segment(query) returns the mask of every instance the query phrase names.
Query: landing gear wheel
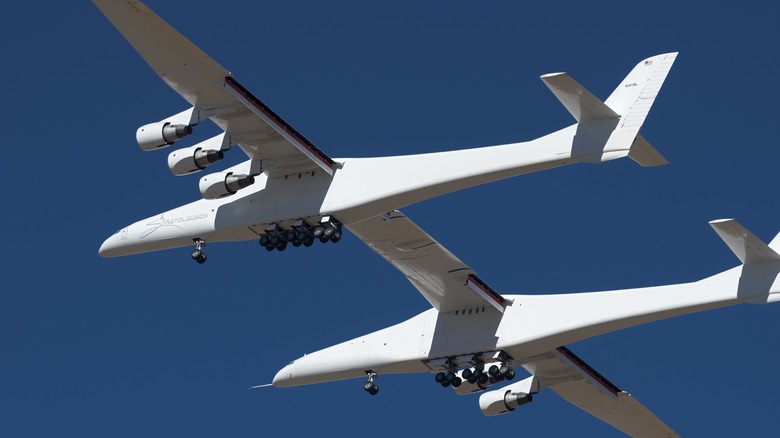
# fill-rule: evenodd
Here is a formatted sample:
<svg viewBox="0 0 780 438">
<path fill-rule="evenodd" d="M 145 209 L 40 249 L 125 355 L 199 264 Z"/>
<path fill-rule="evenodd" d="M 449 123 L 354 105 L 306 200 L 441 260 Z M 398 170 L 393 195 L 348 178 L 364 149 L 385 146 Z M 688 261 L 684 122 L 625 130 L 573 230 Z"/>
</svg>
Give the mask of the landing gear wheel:
<svg viewBox="0 0 780 438">
<path fill-rule="evenodd" d="M 456 378 L 451 382 L 451 385 L 455 388 L 459 387 L 461 384 L 462 383 L 462 379 L 458 377 L 454 377 Z"/>
<path fill-rule="evenodd" d="M 494 377 L 498 375 L 499 369 L 500 368 L 496 365 L 492 365 L 488 370 L 489 375 Z"/>
<path fill-rule="evenodd" d="M 323 235 L 324 231 L 324 227 L 320 226 L 315 226 L 312 233 L 313 237 L 318 238 Z"/>
<path fill-rule="evenodd" d="M 370 394 L 371 395 L 375 395 L 379 392 L 379 388 L 374 382 L 368 381 L 364 383 L 364 390 Z"/>
<path fill-rule="evenodd" d="M 295 247 L 299 247 L 301 246 L 303 242 L 300 240 L 294 240 L 292 243 L 293 246 Z"/>
<path fill-rule="evenodd" d="M 342 234 L 342 233 L 337 231 L 330 236 L 330 240 L 332 243 L 336 243 L 341 240 Z"/>
<path fill-rule="evenodd" d="M 374 382 L 374 380 L 377 375 L 374 371 L 367 371 L 368 379 L 364 384 L 364 390 L 371 395 L 375 395 L 379 392 L 379 388 Z"/>
<path fill-rule="evenodd" d="M 306 247 L 310 247 L 313 243 L 314 242 L 312 238 L 310 237 L 306 237 L 303 241 L 303 245 Z"/>
<path fill-rule="evenodd" d="M 463 370 L 461 374 L 461 377 L 468 380 L 472 375 L 473 373 L 471 369 L 469 368 L 467 368 Z"/>
<path fill-rule="evenodd" d="M 259 240 L 259 244 L 264 247 L 267 247 L 270 243 L 271 238 L 267 235 L 262 235 Z"/>
<path fill-rule="evenodd" d="M 201 249 L 206 245 L 206 242 L 200 239 L 194 239 L 196 245 L 195 249 L 191 252 L 191 258 L 199 264 L 204 264 L 207 258 L 206 255 Z"/>
<path fill-rule="evenodd" d="M 329 236 L 333 235 L 336 230 L 333 226 L 327 226 L 324 230 L 324 231 L 323 235 L 326 237 L 331 237 Z"/>
<path fill-rule="evenodd" d="M 276 249 L 279 251 L 283 251 L 287 246 L 287 242 L 283 241 L 280 241 L 280 242 L 276 244 Z"/>
<path fill-rule="evenodd" d="M 330 241 L 329 237 L 323 235 L 319 237 L 319 241 L 322 243 L 326 243 Z"/>
<path fill-rule="evenodd" d="M 265 246 L 266 250 L 270 252 L 271 251 L 273 251 L 277 248 L 273 245 L 269 244 L 270 245 Z"/>
<path fill-rule="evenodd" d="M 435 381 L 440 384 L 445 381 L 446 377 L 445 373 L 441 372 L 438 372 L 435 376 Z"/>
<path fill-rule="evenodd" d="M 479 378 L 478 377 L 477 382 L 483 385 L 487 383 L 489 380 L 489 376 L 486 374 L 481 374 Z"/>
<path fill-rule="evenodd" d="M 505 378 L 507 380 L 513 380 L 516 375 L 514 369 L 509 368 L 511 369 L 506 373 Z"/>
<path fill-rule="evenodd" d="M 201 251 L 196 249 L 192 252 L 191 257 L 199 264 L 204 264 L 207 259 L 207 258 L 206 254 Z"/>
</svg>

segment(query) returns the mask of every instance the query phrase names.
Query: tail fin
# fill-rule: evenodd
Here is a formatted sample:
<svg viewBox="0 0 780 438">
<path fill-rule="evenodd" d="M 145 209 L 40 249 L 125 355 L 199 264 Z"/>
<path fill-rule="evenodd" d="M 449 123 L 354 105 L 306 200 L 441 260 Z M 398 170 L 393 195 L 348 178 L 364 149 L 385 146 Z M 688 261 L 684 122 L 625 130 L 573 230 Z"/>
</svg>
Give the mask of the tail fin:
<svg viewBox="0 0 780 438">
<path fill-rule="evenodd" d="M 778 237 L 774 239 L 769 246 L 733 219 L 722 219 L 709 222 L 713 228 L 740 260 L 743 266 L 726 271 L 709 278 L 717 278 L 721 276 L 734 276 L 735 271 L 739 273 L 739 282 L 737 288 L 737 299 L 741 302 L 756 304 L 765 304 L 780 301 L 780 287 L 776 285 L 780 272 L 780 255 L 777 251 Z"/>
<path fill-rule="evenodd" d="M 672 52 L 651 57 L 639 62 L 607 99 L 604 103 L 621 116 L 620 129 L 640 128 L 651 108 L 677 56 L 677 52 Z"/>
<path fill-rule="evenodd" d="M 639 131 L 678 53 L 674 52 L 650 57 L 637 64 L 605 102 L 601 101 L 566 73 L 554 73 L 541 76 L 544 82 L 578 122 L 578 131 L 603 131 L 605 124 L 610 127 L 611 133 L 604 143 L 600 144 L 597 151 L 590 151 L 593 155 L 583 161 L 601 162 L 623 157 L 627 155 L 642 166 L 649 167 L 668 164 L 667 160 L 659 153 L 640 135 Z M 585 146 L 584 150 L 591 149 Z"/>
</svg>

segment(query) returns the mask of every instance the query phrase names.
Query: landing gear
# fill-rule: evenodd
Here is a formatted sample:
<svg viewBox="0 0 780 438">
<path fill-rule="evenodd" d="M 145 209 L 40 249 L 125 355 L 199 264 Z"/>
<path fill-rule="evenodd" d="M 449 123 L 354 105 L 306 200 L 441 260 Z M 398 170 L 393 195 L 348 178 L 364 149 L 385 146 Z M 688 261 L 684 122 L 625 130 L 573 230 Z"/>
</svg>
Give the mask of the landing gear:
<svg viewBox="0 0 780 438">
<path fill-rule="evenodd" d="M 323 243 L 331 242 L 336 243 L 340 241 L 343 236 L 342 224 L 334 218 L 330 216 L 326 216 L 321 219 L 319 224 L 315 225 L 310 225 L 305 219 L 299 219 L 295 221 L 289 226 L 283 226 L 277 223 L 273 223 L 269 225 L 259 239 L 259 245 L 270 251 L 278 250 L 282 251 L 289 245 L 296 247 L 304 246 L 309 247 L 317 240 Z"/>
<path fill-rule="evenodd" d="M 194 249 L 191 254 L 192 259 L 196 261 L 199 264 L 203 264 L 207 260 L 207 256 L 202 250 L 206 243 L 206 242 L 199 238 L 194 240 L 196 245 L 195 251 Z"/>
<path fill-rule="evenodd" d="M 511 365 L 510 361 L 505 361 L 500 363 L 500 365 L 493 365 L 489 368 L 488 373 L 490 377 L 490 381 L 493 383 L 504 380 L 512 380 L 515 376 L 515 372 Z"/>
<path fill-rule="evenodd" d="M 434 364 L 445 369 L 435 374 L 435 381 L 443 387 L 450 387 L 457 388 L 466 382 L 470 385 L 479 385 L 480 390 L 504 380 L 513 380 L 516 376 L 512 364 L 512 358 L 504 352 L 491 352 L 473 354 L 469 360 L 464 356 L 436 359 Z M 460 369 L 464 364 L 466 368 Z M 489 360 L 487 364 L 484 359 Z"/>
<path fill-rule="evenodd" d="M 379 392 L 379 388 L 373 380 L 377 377 L 377 373 L 371 371 L 367 371 L 368 380 L 364 383 L 363 387 L 365 391 L 371 395 L 375 395 Z"/>
</svg>

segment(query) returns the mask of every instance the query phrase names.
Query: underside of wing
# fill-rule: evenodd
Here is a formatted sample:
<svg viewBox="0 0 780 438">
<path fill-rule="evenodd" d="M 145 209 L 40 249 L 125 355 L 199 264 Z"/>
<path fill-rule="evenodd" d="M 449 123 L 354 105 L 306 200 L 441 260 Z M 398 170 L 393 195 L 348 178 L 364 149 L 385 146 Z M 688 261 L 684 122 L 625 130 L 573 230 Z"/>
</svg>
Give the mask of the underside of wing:
<svg viewBox="0 0 780 438">
<path fill-rule="evenodd" d="M 476 308 L 490 305 L 503 312 L 504 308 L 511 303 L 478 278 L 472 269 L 436 241 L 399 211 L 393 211 L 346 227 L 377 253 L 403 273 L 406 277 L 438 311 L 443 313 Z"/>
<path fill-rule="evenodd" d="M 548 387 L 565 400 L 627 434 L 633 437 L 677 437 L 678 435 L 661 420 L 628 393 L 621 390 L 577 356 L 566 347 L 559 347 L 551 352 L 523 361 L 523 367 L 534 375 L 538 380 L 540 388 Z"/>
<path fill-rule="evenodd" d="M 194 125 L 202 119 L 209 118 L 232 137 L 234 144 L 238 144 L 252 160 L 262 160 L 261 168 L 266 171 L 279 173 L 321 168 L 331 175 L 337 167 L 336 163 L 235 80 L 229 72 L 139 1 L 131 0 L 92 0 L 96 5 L 159 76 L 197 110 L 193 113 L 199 116 L 193 121 Z"/>
</svg>

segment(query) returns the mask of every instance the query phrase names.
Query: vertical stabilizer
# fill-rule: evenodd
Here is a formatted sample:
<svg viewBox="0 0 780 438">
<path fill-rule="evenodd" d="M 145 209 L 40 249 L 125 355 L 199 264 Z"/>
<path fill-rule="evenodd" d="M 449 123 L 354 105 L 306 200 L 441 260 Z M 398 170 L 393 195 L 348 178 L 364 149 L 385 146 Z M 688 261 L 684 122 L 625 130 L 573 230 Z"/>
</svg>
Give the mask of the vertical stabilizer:
<svg viewBox="0 0 780 438">
<path fill-rule="evenodd" d="M 639 62 L 614 91 L 605 102 L 612 110 L 621 115 L 620 129 L 629 128 L 639 129 L 647 116 L 677 56 L 677 52 L 672 52 L 651 57 Z"/>
</svg>

